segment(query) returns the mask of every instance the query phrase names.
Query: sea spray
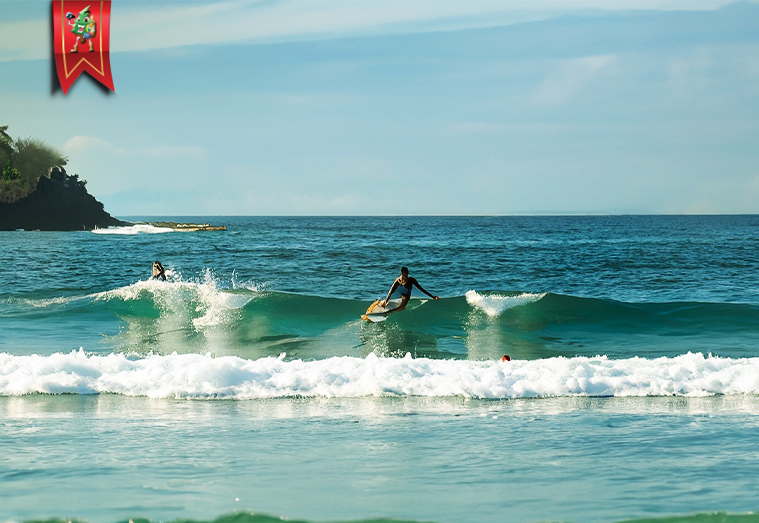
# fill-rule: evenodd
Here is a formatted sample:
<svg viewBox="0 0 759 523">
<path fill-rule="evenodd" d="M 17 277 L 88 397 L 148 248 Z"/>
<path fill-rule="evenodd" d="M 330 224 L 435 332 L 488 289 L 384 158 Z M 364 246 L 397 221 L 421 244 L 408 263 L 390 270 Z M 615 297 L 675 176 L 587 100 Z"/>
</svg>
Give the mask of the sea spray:
<svg viewBox="0 0 759 523">
<path fill-rule="evenodd" d="M 466 299 L 469 304 L 482 311 L 491 317 L 499 317 L 505 310 L 520 306 L 536 302 L 545 297 L 547 293 L 522 293 L 514 295 L 491 294 L 487 295 L 481 294 L 474 290 L 470 290 L 465 295 Z"/>
<path fill-rule="evenodd" d="M 226 292 L 209 269 L 204 272 L 202 279 L 195 281 L 183 281 L 181 274 L 168 269 L 169 281 L 152 280 L 140 281 L 130 285 L 95 295 L 95 300 L 121 300 L 125 301 L 137 300 L 146 295 L 163 311 L 170 311 L 179 315 L 195 310 L 191 321 L 196 329 L 218 325 L 230 320 L 227 311 L 241 309 L 256 296 L 256 291 L 241 293 Z M 254 289 L 253 284 L 248 284 L 246 289 Z M 233 286 L 239 285 L 233 280 Z"/>
</svg>

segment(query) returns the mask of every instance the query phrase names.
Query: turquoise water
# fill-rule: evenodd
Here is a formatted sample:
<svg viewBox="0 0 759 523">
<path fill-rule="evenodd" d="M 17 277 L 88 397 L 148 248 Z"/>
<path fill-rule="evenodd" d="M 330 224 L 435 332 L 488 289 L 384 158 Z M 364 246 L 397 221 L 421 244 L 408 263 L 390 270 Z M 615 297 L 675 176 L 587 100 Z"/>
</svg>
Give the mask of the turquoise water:
<svg viewBox="0 0 759 523">
<path fill-rule="evenodd" d="M 304 521 L 398 520 L 447 522 L 546 521 L 604 522 L 681 516 L 690 521 L 754 521 L 759 487 L 759 353 L 759 216 L 617 217 L 177 218 L 181 220 L 227 224 L 227 233 L 162 233 L 135 228 L 97 233 L 0 232 L 0 325 L 0 521 L 59 518 L 111 523 L 130 519 L 264 522 L 281 516 Z M 376 325 L 358 319 L 370 302 L 386 293 L 401 264 L 440 300 L 413 299 L 409 308 Z M 157 258 L 169 269 L 169 282 L 149 281 L 150 263 Z"/>
</svg>

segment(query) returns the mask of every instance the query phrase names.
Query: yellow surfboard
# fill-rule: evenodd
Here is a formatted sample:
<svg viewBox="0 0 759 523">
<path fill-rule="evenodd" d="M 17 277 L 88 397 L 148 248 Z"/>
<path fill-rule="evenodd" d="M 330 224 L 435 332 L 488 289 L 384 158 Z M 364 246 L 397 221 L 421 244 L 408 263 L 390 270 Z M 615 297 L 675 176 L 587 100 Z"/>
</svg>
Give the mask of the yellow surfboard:
<svg viewBox="0 0 759 523">
<path fill-rule="evenodd" d="M 380 303 L 384 300 L 379 299 L 375 300 L 361 317 L 363 319 L 370 322 L 381 322 L 386 320 L 389 313 L 394 309 L 400 306 L 402 302 L 401 298 L 396 299 L 391 299 L 384 308 Z"/>
</svg>

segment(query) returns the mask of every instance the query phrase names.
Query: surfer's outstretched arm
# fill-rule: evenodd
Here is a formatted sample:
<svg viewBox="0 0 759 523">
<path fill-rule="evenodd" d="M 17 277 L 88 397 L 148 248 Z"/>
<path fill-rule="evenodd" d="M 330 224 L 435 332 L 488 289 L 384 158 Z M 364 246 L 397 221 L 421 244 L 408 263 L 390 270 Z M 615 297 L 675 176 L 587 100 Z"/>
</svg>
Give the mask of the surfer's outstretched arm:
<svg viewBox="0 0 759 523">
<path fill-rule="evenodd" d="M 420 285 L 416 279 L 413 279 L 412 283 L 421 291 L 425 294 L 427 295 L 434 300 L 438 300 L 439 296 L 431 294 L 431 293 L 426 290 Z"/>
</svg>

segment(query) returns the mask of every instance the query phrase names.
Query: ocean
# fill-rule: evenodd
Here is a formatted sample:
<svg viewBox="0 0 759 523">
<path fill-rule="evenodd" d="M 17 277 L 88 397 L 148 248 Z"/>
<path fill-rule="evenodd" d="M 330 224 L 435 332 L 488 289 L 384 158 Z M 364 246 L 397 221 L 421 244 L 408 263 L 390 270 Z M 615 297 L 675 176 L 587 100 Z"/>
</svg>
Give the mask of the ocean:
<svg viewBox="0 0 759 523">
<path fill-rule="evenodd" d="M 224 232 L 171 232 L 146 225 L 78 232 L 0 231 L 0 522 L 81 521 L 100 523 L 193 520 L 226 523 L 396 521 L 447 523 L 480 522 L 759 522 L 759 324 L 759 215 L 737 216 L 256 217 L 170 217 L 174 221 L 227 225 Z M 402 265 L 439 301 L 414 292 L 408 307 L 379 324 L 359 319 L 373 300 L 385 296 Z M 167 282 L 149 279 L 153 259 L 167 267 Z M 134 222 L 168 218 L 121 217 Z"/>
</svg>

